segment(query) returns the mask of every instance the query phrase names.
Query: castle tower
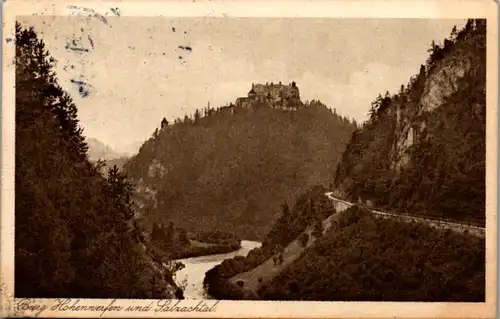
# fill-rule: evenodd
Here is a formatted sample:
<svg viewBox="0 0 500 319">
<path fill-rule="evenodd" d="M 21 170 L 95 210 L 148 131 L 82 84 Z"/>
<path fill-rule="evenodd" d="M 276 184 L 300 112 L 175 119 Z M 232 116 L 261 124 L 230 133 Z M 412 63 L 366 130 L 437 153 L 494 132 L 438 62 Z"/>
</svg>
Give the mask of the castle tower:
<svg viewBox="0 0 500 319">
<path fill-rule="evenodd" d="M 252 82 L 252 87 L 250 91 L 248 92 L 248 96 L 250 99 L 254 99 L 256 97 L 256 93 L 254 89 L 254 85 Z"/>
<path fill-rule="evenodd" d="M 164 117 L 162 121 L 161 122 L 161 129 L 163 129 L 168 126 L 168 122 L 165 117 Z"/>
</svg>

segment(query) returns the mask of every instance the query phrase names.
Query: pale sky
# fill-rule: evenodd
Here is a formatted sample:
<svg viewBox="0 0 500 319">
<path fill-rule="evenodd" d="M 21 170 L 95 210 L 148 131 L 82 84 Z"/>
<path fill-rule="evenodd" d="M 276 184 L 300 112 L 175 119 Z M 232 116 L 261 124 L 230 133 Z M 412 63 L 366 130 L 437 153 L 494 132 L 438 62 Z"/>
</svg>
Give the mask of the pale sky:
<svg viewBox="0 0 500 319">
<path fill-rule="evenodd" d="M 108 25 L 99 20 L 80 17 L 53 17 L 31 16 L 19 20 L 26 26 L 32 26 L 39 31 L 51 54 L 58 62 L 56 68 L 59 82 L 72 96 L 79 110 L 79 117 L 86 136 L 95 137 L 118 151 L 131 151 L 130 145 L 149 138 L 164 116 L 171 121 L 206 105 L 221 106 L 247 94 L 252 83 L 279 82 L 288 83 L 295 80 L 299 88 L 302 101 L 318 99 L 339 113 L 360 122 L 364 121 L 371 102 L 377 95 L 386 91 L 397 92 L 401 84 L 406 84 L 425 62 L 431 41 L 442 42 L 450 33 L 453 26 L 462 27 L 465 20 L 395 19 L 282 18 L 213 18 L 119 17 L 108 18 Z M 79 85 L 71 81 L 87 82 L 89 93 L 85 98 L 78 93 Z M 88 50 L 71 50 L 67 45 Z"/>
</svg>

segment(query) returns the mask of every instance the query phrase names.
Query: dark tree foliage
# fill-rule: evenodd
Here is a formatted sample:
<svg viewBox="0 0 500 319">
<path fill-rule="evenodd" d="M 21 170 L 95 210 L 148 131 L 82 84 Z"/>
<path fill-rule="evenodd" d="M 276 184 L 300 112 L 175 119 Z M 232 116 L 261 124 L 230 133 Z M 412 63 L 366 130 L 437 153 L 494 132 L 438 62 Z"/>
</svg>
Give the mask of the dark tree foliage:
<svg viewBox="0 0 500 319">
<path fill-rule="evenodd" d="M 407 86 L 402 86 L 397 95 L 378 96 L 372 104 L 370 119 L 354 132 L 337 168 L 334 185 L 343 190 L 352 202 L 360 199 L 373 201 L 377 206 L 447 219 L 460 220 L 484 225 L 485 207 L 485 140 L 486 106 L 485 93 L 486 71 L 486 20 L 470 19 L 462 30 L 453 29 L 449 38 L 444 41 L 444 45 L 432 43 L 426 65 L 421 66 L 418 74 L 411 78 Z M 429 85 L 442 86 L 438 90 L 450 92 L 431 110 L 423 109 L 420 102 L 424 94 L 429 95 Z M 446 78 L 448 72 L 453 72 L 453 68 L 463 68 L 464 65 L 471 65 L 463 71 L 460 81 L 438 84 L 429 81 L 434 77 Z M 411 127 L 414 137 L 411 147 L 401 152 L 401 144 Z"/>
<path fill-rule="evenodd" d="M 314 225 L 313 233 L 311 234 L 315 237 L 321 237 L 323 233 L 323 228 L 322 223 L 323 222 L 319 221 Z"/>
<path fill-rule="evenodd" d="M 283 215 L 285 216 L 289 214 L 290 210 L 288 204 L 285 202 L 282 206 Z"/>
<path fill-rule="evenodd" d="M 307 233 L 303 233 L 299 238 L 299 241 L 302 247 L 306 247 L 308 242 L 309 242 L 309 235 Z"/>
<path fill-rule="evenodd" d="M 168 226 L 164 227 L 164 226 L 154 222 L 152 231 L 151 236 L 152 243 L 156 244 L 160 248 L 165 251 L 174 251 L 174 244 L 176 243 L 175 238 L 175 231 L 173 223 L 169 222 Z"/>
<path fill-rule="evenodd" d="M 125 171 L 136 181 L 143 180 L 144 186 L 157 191 L 155 198 L 158 204 L 150 213 L 153 219 L 159 221 L 172 220 L 176 226 L 194 232 L 216 229 L 234 234 L 241 238 L 262 239 L 281 212 L 280 205 L 315 185 L 327 185 L 332 178 L 335 167 L 352 131 L 356 128 L 350 121 L 335 114 L 319 101 L 312 101 L 309 105 L 293 112 L 288 112 L 264 105 L 256 109 L 228 106 L 208 110 L 207 115 L 201 117 L 201 111 L 195 113 L 195 123 L 188 117 L 182 122 L 177 121 L 164 132 L 145 142 L 136 156 L 132 157 L 125 167 Z M 150 168 L 153 161 L 166 169 L 163 176 L 150 176 Z"/>
<path fill-rule="evenodd" d="M 272 250 L 277 251 L 277 247 L 284 247 L 294 240 L 304 231 L 307 226 L 321 224 L 321 221 L 335 212 L 335 210 L 331 204 L 329 199 L 324 195 L 326 189 L 322 187 L 315 187 L 301 195 L 297 200 L 292 210 L 287 214 L 281 215 L 275 223 L 266 237 L 263 243 L 263 247 L 271 247 Z"/>
<path fill-rule="evenodd" d="M 262 248 L 256 248 L 250 251 L 246 257 L 241 256 L 237 256 L 231 259 L 226 259 L 220 264 L 206 272 L 204 280 L 204 287 L 210 296 L 215 296 L 219 299 L 238 300 L 244 297 L 240 289 L 235 289 L 234 285 L 229 282 L 229 278 L 239 273 L 244 272 L 256 267 L 273 256 L 274 252 L 264 247 Z M 278 258 L 276 258 L 277 263 Z"/>
<path fill-rule="evenodd" d="M 186 245 L 190 243 L 189 239 L 187 235 L 187 231 L 183 229 L 179 234 L 179 242 Z"/>
<path fill-rule="evenodd" d="M 169 124 L 165 117 L 164 117 L 161 122 L 161 127 L 162 129 L 168 126 Z"/>
<path fill-rule="evenodd" d="M 71 98 L 57 83 L 53 69 L 54 62 L 33 29 L 23 29 L 20 24 L 16 24 L 16 91 L 15 218 L 15 297 L 46 297 L 137 298 L 151 297 L 152 290 L 162 286 L 164 298 L 169 295 L 163 278 L 159 279 L 160 286 L 152 288 L 144 283 L 154 274 L 152 266 L 137 243 L 139 238 L 134 230 L 133 213 L 131 206 L 131 186 L 124 175 L 115 167 L 110 168 L 107 180 L 100 173 L 102 163 L 92 164 L 87 157 L 87 149 L 77 117 L 77 109 Z"/>
<path fill-rule="evenodd" d="M 336 224 L 295 262 L 259 290 L 259 298 L 266 300 L 353 301 L 366 301 L 485 302 L 485 239 L 449 230 L 433 228 L 423 223 L 403 221 L 395 218 L 379 218 L 356 205 L 341 213 Z"/>
</svg>

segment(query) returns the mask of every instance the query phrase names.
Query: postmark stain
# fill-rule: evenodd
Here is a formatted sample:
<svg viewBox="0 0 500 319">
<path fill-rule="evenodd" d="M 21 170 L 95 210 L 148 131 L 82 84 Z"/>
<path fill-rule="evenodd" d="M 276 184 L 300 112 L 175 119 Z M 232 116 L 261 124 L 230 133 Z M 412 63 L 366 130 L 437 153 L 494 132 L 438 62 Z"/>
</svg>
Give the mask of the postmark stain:
<svg viewBox="0 0 500 319">
<path fill-rule="evenodd" d="M 178 48 L 191 52 L 192 52 L 192 48 L 189 46 L 178 46 Z"/>
<path fill-rule="evenodd" d="M 112 13 L 116 15 L 117 16 L 121 16 L 121 13 L 118 7 L 114 7 L 116 8 L 112 8 L 110 9 Z"/>
<path fill-rule="evenodd" d="M 71 79 L 70 82 L 78 86 L 78 92 L 80 95 L 80 96 L 84 98 L 89 96 L 90 92 L 90 85 L 87 83 L 83 81 L 79 80 Z"/>
<path fill-rule="evenodd" d="M 67 42 L 65 46 L 65 49 L 70 50 L 72 50 L 76 52 L 89 52 L 89 50 L 78 44 L 77 44 L 75 40 L 70 41 L 72 42 Z"/>
<path fill-rule="evenodd" d="M 89 34 L 88 39 L 90 44 L 92 48 L 93 50 L 94 48 L 94 43 L 91 37 L 90 36 Z"/>
<path fill-rule="evenodd" d="M 67 8 L 73 10 L 72 13 L 76 15 L 82 16 L 86 16 L 95 18 L 106 24 L 108 24 L 108 22 L 105 16 L 96 12 L 95 10 L 89 8 L 81 7 L 74 5 L 68 5 Z"/>
</svg>

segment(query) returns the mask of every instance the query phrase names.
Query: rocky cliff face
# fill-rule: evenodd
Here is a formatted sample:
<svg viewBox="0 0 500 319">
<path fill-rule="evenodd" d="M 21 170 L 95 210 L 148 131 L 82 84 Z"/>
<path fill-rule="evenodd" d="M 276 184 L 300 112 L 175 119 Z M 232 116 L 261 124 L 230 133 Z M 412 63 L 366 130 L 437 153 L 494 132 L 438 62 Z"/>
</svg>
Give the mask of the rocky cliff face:
<svg viewBox="0 0 500 319">
<path fill-rule="evenodd" d="M 373 104 L 370 120 L 354 133 L 336 173 L 335 184 L 337 190 L 356 202 L 359 198 L 372 199 L 380 205 L 394 205 L 406 210 L 421 210 L 431 214 L 464 218 L 471 215 L 476 219 L 484 215 L 484 203 L 485 99 L 486 58 L 485 41 L 486 26 L 484 20 L 470 20 L 464 29 L 445 40 L 443 47 L 433 44 L 429 59 L 416 76 L 396 94 L 378 97 Z M 464 207 L 470 208 L 468 213 Z"/>
<path fill-rule="evenodd" d="M 479 57 L 468 53 L 458 56 L 452 56 L 443 60 L 440 64 L 429 76 L 426 82 L 420 101 L 420 110 L 424 112 L 429 112 L 444 104 L 449 96 L 458 89 L 459 81 L 464 78 L 470 69 L 479 64 Z"/>
<path fill-rule="evenodd" d="M 430 71 L 426 78 L 421 97 L 414 103 L 409 102 L 404 112 L 398 109 L 400 116 L 398 119 L 398 124 L 399 130 L 396 134 L 397 143 L 393 155 L 395 159 L 394 167 L 399 168 L 406 166 L 409 160 L 407 152 L 410 147 L 416 143 L 422 137 L 427 126 L 427 119 L 429 114 L 441 106 L 445 105 L 448 98 L 459 89 L 460 82 L 464 79 L 471 70 L 475 70 L 480 63 L 480 55 L 474 54 L 474 50 L 461 49 L 460 53 L 456 52 L 452 52 L 441 60 L 434 69 Z M 474 42 L 474 39 L 468 39 L 468 42 Z"/>
</svg>

